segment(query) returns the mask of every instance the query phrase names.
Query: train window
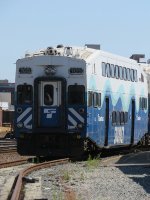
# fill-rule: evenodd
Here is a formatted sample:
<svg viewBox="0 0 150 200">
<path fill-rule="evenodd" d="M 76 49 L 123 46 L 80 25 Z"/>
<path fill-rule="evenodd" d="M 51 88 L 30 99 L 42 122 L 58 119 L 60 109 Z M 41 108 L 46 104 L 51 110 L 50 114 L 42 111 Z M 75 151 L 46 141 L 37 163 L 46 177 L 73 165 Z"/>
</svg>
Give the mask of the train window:
<svg viewBox="0 0 150 200">
<path fill-rule="evenodd" d="M 116 111 L 113 111 L 112 114 L 112 124 L 115 125 L 116 125 Z"/>
<path fill-rule="evenodd" d="M 145 104 L 145 100 L 146 99 L 142 98 L 142 108 L 144 111 Z"/>
<path fill-rule="evenodd" d="M 97 107 L 97 93 L 93 93 L 93 106 L 96 107 Z"/>
<path fill-rule="evenodd" d="M 138 81 L 137 74 L 137 70 L 135 70 L 128 68 L 112 64 L 108 63 L 102 62 L 102 76 L 114 78 L 122 80 L 134 81 L 136 82 Z M 144 82 L 144 77 L 142 73 L 141 76 L 141 82 Z"/>
<path fill-rule="evenodd" d="M 54 94 L 54 90 L 53 85 L 45 85 L 44 88 L 44 104 L 47 105 L 52 105 L 53 104 Z"/>
<path fill-rule="evenodd" d="M 142 108 L 142 98 L 140 96 L 139 101 L 139 106 L 141 110 Z"/>
<path fill-rule="evenodd" d="M 89 91 L 88 94 L 88 107 L 92 106 L 92 101 L 93 93 Z"/>
<path fill-rule="evenodd" d="M 100 107 L 101 105 L 101 93 L 95 93 L 97 92 L 93 93 L 93 106 L 96 107 Z"/>
<path fill-rule="evenodd" d="M 124 112 L 124 123 L 126 124 L 128 121 L 128 112 Z"/>
<path fill-rule="evenodd" d="M 72 105 L 77 104 L 84 104 L 85 102 L 85 87 L 82 85 L 70 85 L 68 88 L 68 104 L 74 104 Z"/>
<path fill-rule="evenodd" d="M 144 82 L 144 77 L 142 73 L 141 74 L 141 82 Z"/>
<path fill-rule="evenodd" d="M 126 80 L 127 80 L 127 71 L 125 67 L 123 67 L 123 79 Z"/>
<path fill-rule="evenodd" d="M 124 112 L 121 112 L 120 115 L 120 120 L 122 126 L 125 122 L 124 117 Z"/>
<path fill-rule="evenodd" d="M 126 71 L 127 73 L 127 80 L 130 81 L 131 80 L 130 77 L 130 69 L 128 67 Z"/>
<path fill-rule="evenodd" d="M 116 124 L 119 125 L 120 125 L 120 112 L 118 110 L 116 113 Z"/>
<path fill-rule="evenodd" d="M 142 107 L 143 111 L 145 109 L 147 109 L 147 98 L 142 98 Z"/>
<path fill-rule="evenodd" d="M 96 67 L 94 62 L 92 69 L 93 72 L 91 73 L 96 74 Z"/>
<path fill-rule="evenodd" d="M 137 78 L 137 70 L 134 70 L 134 74 L 133 72 L 134 76 L 134 81 L 137 82 L 138 81 Z"/>
<path fill-rule="evenodd" d="M 17 103 L 20 104 L 32 104 L 32 98 L 33 94 L 32 87 L 33 86 L 25 84 L 23 85 L 18 85 L 17 88 Z"/>
<path fill-rule="evenodd" d="M 134 81 L 133 73 L 133 69 L 131 69 L 130 72 L 130 77 L 131 81 Z"/>
<path fill-rule="evenodd" d="M 123 77 L 123 71 L 121 66 L 119 66 L 119 77 L 122 81 Z"/>
<path fill-rule="evenodd" d="M 147 109 L 147 98 L 145 98 L 145 109 Z"/>
<path fill-rule="evenodd" d="M 115 76 L 118 80 L 119 76 L 119 70 L 118 65 L 115 65 Z"/>
<path fill-rule="evenodd" d="M 106 73 L 107 77 L 110 77 L 111 76 L 110 69 L 110 64 L 108 62 L 106 65 Z"/>
<path fill-rule="evenodd" d="M 102 66 L 102 76 L 105 76 L 106 78 L 106 65 L 103 61 Z"/>
<path fill-rule="evenodd" d="M 101 104 L 101 93 L 98 93 L 98 105 L 100 108 Z"/>
<path fill-rule="evenodd" d="M 111 77 L 114 78 L 115 76 L 115 69 L 113 64 L 110 65 L 111 73 Z"/>
</svg>

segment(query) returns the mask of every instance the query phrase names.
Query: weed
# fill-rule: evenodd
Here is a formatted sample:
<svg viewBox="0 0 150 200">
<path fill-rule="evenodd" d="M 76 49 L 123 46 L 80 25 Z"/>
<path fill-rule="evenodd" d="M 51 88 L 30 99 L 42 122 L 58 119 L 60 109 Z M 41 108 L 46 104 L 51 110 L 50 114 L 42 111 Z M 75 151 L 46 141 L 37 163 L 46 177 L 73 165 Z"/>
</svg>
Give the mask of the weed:
<svg viewBox="0 0 150 200">
<path fill-rule="evenodd" d="M 85 178 L 83 172 L 80 174 L 80 180 L 83 181 L 84 181 Z"/>
<path fill-rule="evenodd" d="M 90 168 L 94 168 L 98 167 L 100 159 L 99 157 L 94 158 L 93 159 L 91 155 L 89 155 L 88 160 L 86 162 L 87 167 Z"/>
<path fill-rule="evenodd" d="M 52 198 L 52 200 L 62 200 L 63 199 L 63 195 L 62 191 L 59 191 L 55 189 L 53 189 Z"/>
<path fill-rule="evenodd" d="M 64 171 L 63 174 L 63 176 L 62 176 L 65 181 L 69 181 L 70 180 L 70 176 L 68 171 Z"/>
</svg>

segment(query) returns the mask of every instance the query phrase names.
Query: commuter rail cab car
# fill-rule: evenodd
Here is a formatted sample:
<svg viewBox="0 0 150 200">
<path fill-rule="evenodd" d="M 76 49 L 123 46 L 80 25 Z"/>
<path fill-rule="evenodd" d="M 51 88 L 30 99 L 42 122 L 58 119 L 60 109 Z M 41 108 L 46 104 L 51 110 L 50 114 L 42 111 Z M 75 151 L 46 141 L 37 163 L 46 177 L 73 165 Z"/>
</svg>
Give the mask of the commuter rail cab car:
<svg viewBox="0 0 150 200">
<path fill-rule="evenodd" d="M 32 54 L 26 54 L 24 58 L 17 60 L 16 65 L 16 79 L 15 92 L 16 96 L 15 115 L 15 132 L 17 140 L 17 144 L 18 152 L 22 155 L 32 155 L 43 156 L 50 155 L 59 156 L 81 154 L 87 151 L 92 151 L 96 148 L 100 149 L 104 147 L 118 147 L 124 145 L 130 145 L 138 143 L 147 132 L 148 114 L 147 101 L 148 95 L 147 82 L 144 71 L 135 60 L 130 59 L 108 53 L 89 45 L 82 47 L 66 47 L 59 45 L 55 48 L 49 47 L 44 50 L 40 50 Z"/>
</svg>

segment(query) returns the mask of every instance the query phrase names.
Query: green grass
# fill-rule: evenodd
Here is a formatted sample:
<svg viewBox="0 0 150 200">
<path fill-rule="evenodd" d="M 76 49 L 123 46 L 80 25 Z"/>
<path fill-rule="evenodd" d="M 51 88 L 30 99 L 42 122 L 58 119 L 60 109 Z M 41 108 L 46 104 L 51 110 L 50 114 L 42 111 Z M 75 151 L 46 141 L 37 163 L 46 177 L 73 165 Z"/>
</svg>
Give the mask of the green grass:
<svg viewBox="0 0 150 200">
<path fill-rule="evenodd" d="M 52 200 L 62 200 L 63 199 L 63 195 L 60 191 L 59 193 L 55 191 L 54 191 L 52 195 Z"/>
<path fill-rule="evenodd" d="M 98 157 L 94 158 L 93 159 L 91 155 L 89 155 L 88 160 L 86 162 L 86 166 L 89 168 L 94 168 L 98 167 L 98 166 L 100 162 L 100 158 Z"/>
<path fill-rule="evenodd" d="M 63 171 L 63 176 L 62 174 L 63 180 L 68 181 L 69 181 L 71 177 L 70 176 L 68 171 Z"/>
</svg>

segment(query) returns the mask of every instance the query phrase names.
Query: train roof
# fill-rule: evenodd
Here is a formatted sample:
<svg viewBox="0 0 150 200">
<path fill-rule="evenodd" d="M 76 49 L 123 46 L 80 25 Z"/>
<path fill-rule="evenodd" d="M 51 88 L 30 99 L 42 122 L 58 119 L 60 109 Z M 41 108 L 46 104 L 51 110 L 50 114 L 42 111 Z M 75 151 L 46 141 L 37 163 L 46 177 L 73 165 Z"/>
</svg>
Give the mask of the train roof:
<svg viewBox="0 0 150 200">
<path fill-rule="evenodd" d="M 48 47 L 45 49 L 41 49 L 32 53 L 27 53 L 25 54 L 25 58 L 30 58 L 32 57 L 49 55 L 58 56 L 71 57 L 73 58 L 85 60 L 87 62 L 88 62 L 94 58 L 100 56 L 101 56 L 114 59 L 120 60 L 124 62 L 127 62 L 132 64 L 136 64 L 138 62 L 132 59 L 121 56 L 115 54 L 109 53 L 99 49 L 90 48 L 86 46 L 80 47 L 73 46 L 69 46 L 57 45 L 57 47 Z"/>
</svg>

